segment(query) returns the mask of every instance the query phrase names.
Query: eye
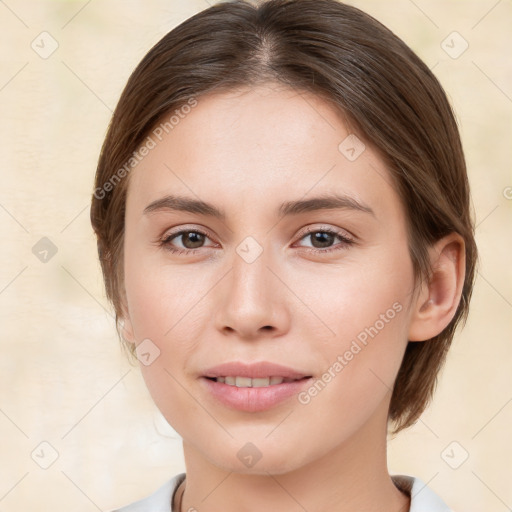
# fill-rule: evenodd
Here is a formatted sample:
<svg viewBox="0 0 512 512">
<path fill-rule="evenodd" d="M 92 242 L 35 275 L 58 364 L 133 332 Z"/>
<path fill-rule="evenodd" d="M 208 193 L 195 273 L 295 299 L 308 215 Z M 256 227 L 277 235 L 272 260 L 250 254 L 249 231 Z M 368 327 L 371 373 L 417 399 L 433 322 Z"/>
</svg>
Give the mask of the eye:
<svg viewBox="0 0 512 512">
<path fill-rule="evenodd" d="M 173 233 L 167 234 L 160 240 L 160 245 L 171 252 L 179 254 L 188 253 L 188 254 L 195 253 L 195 250 L 204 247 L 205 240 L 209 240 L 208 234 L 199 230 L 195 229 L 193 230 L 181 230 Z M 176 247 L 172 244 L 178 243 L 175 241 L 181 241 L 181 247 Z"/>
<path fill-rule="evenodd" d="M 344 232 L 334 230 L 330 228 L 318 228 L 312 229 L 302 234 L 300 240 L 310 239 L 312 245 L 310 251 L 317 253 L 323 253 L 345 249 L 350 245 L 354 243 L 353 239 L 348 237 Z M 335 243 L 336 239 L 340 240 L 339 244 L 333 246 L 332 244 Z"/>
<path fill-rule="evenodd" d="M 203 248 L 216 246 L 215 244 L 205 245 L 205 241 L 211 241 L 207 233 L 197 229 L 183 229 L 175 232 L 167 233 L 158 243 L 167 250 L 176 254 L 185 254 L 190 255 Z M 354 243 L 353 239 L 348 237 L 344 232 L 338 231 L 331 228 L 316 228 L 302 233 L 300 240 L 305 240 L 309 238 L 312 244 L 308 250 L 309 252 L 320 253 L 325 253 L 333 251 L 346 249 L 350 245 Z M 337 238 L 340 242 L 333 246 L 336 241 Z"/>
</svg>

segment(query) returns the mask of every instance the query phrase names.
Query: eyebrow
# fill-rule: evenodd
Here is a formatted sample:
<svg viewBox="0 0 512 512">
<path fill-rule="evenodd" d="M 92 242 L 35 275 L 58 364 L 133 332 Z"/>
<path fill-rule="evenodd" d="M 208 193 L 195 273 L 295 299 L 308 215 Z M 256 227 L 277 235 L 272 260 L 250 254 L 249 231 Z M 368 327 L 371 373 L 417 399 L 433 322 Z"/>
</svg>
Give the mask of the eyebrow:
<svg viewBox="0 0 512 512">
<path fill-rule="evenodd" d="M 282 216 L 297 215 L 302 213 L 311 212 L 323 209 L 339 209 L 361 211 L 375 216 L 374 211 L 367 205 L 350 196 L 331 193 L 304 200 L 297 200 L 284 202 L 278 208 L 277 213 Z M 181 211 L 213 217 L 225 221 L 226 215 L 224 211 L 209 203 L 184 196 L 174 195 L 167 195 L 150 203 L 144 210 L 144 214 L 160 211 Z"/>
</svg>

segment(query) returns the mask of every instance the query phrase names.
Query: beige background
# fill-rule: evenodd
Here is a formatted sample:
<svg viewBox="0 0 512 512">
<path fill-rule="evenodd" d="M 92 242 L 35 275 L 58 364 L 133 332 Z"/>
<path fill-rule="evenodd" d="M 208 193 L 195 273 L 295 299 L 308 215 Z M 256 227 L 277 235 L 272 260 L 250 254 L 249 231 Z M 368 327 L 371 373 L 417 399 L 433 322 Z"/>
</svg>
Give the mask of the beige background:
<svg viewBox="0 0 512 512">
<path fill-rule="evenodd" d="M 118 345 L 111 313 L 104 294 L 88 212 L 96 161 L 109 118 L 129 74 L 150 47 L 179 22 L 209 5 L 206 1 L 151 0 L 35 1 L 9 0 L 0 3 L 0 139 L 2 146 L 0 202 L 1 251 L 0 278 L 1 352 L 0 375 L 0 511 L 41 510 L 85 512 L 110 509 L 147 494 L 176 473 L 184 470 L 180 439 L 162 419 L 150 399 L 137 368 L 129 365 Z M 448 92 L 461 124 L 473 193 L 481 261 L 469 322 L 456 337 L 433 404 L 415 426 L 389 443 L 389 471 L 415 475 L 427 482 L 456 512 L 503 511 L 512 508 L 511 468 L 512 387 L 511 380 L 512 344 L 510 340 L 512 298 L 510 254 L 511 242 L 512 177 L 510 169 L 512 94 L 511 35 L 512 9 L 511 1 L 354 0 L 350 2 L 372 14 L 402 37 L 432 68 Z M 455 30 L 470 44 L 467 50 L 455 60 L 440 45 Z M 58 252 L 44 264 L 32 252 L 32 247 L 44 236 L 56 245 Z M 51 50 L 51 42 L 42 32 L 47 30 L 60 46 L 46 60 L 31 48 L 31 41 L 40 53 Z M 465 42 L 453 35 L 447 41 L 457 52 Z"/>
</svg>

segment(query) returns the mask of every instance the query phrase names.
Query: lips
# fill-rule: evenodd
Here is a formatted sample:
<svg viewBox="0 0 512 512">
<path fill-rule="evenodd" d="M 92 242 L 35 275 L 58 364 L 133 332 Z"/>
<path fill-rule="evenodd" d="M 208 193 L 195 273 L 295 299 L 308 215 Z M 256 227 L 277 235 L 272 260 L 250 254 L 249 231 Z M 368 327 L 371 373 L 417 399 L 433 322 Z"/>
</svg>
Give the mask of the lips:
<svg viewBox="0 0 512 512">
<path fill-rule="evenodd" d="M 289 367 L 267 362 L 261 362 L 248 364 L 240 362 L 230 362 L 213 367 L 205 371 L 201 380 L 210 394 L 226 407 L 248 412 L 257 412 L 269 409 L 290 398 L 300 392 L 308 382 L 311 376 Z"/>
</svg>

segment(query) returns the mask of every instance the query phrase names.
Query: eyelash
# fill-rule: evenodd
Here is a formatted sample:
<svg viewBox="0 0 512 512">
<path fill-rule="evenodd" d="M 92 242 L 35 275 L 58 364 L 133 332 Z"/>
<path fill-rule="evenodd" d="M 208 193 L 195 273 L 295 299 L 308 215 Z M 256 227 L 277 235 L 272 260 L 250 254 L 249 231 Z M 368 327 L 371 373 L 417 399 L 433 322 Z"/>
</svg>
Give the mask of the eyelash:
<svg viewBox="0 0 512 512">
<path fill-rule="evenodd" d="M 309 235 L 316 233 L 326 233 L 338 237 L 342 242 L 337 246 L 325 249 L 312 248 L 308 248 L 308 252 L 311 252 L 315 254 L 323 254 L 345 249 L 348 246 L 353 244 L 354 240 L 343 235 L 339 232 L 329 228 L 321 229 L 317 228 L 304 232 L 298 240 L 301 240 Z M 175 254 L 180 254 L 193 255 L 204 247 L 193 249 L 185 249 L 175 248 L 170 245 L 171 241 L 176 238 L 187 233 L 197 233 L 209 238 L 210 238 L 206 232 L 198 229 L 189 229 L 175 232 L 170 234 L 159 241 L 159 245 L 163 247 L 167 250 Z"/>
</svg>

